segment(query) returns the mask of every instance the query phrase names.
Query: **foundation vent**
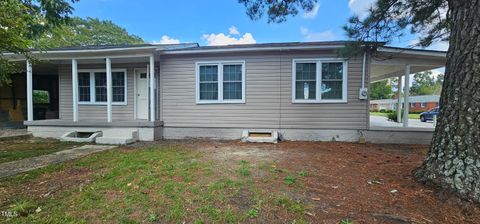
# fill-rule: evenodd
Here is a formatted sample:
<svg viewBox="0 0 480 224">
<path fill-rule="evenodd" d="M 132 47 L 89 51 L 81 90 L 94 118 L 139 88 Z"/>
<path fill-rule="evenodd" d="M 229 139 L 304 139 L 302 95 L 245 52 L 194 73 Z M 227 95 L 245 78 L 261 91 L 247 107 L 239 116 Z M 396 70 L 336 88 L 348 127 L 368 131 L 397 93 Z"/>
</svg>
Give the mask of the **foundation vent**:
<svg viewBox="0 0 480 224">
<path fill-rule="evenodd" d="M 278 143 L 278 139 L 279 135 L 278 136 L 278 131 L 270 130 L 243 130 L 242 133 L 242 142 L 250 142 L 269 143 Z"/>
</svg>

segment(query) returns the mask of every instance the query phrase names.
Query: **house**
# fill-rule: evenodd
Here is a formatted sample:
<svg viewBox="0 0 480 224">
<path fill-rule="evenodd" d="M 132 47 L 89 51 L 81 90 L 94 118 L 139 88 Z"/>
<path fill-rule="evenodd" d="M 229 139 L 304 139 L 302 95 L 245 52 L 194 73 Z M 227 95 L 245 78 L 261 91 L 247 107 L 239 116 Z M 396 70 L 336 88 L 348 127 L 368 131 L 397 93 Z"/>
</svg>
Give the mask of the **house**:
<svg viewBox="0 0 480 224">
<path fill-rule="evenodd" d="M 242 132 L 273 131 L 288 140 L 329 140 L 356 141 L 366 132 L 370 131 L 368 90 L 370 82 L 437 68 L 444 66 L 446 53 L 438 51 L 406 49 L 385 46 L 377 49 L 376 55 L 364 54 L 348 58 L 339 58 L 336 51 L 349 43 L 344 41 L 280 43 L 215 46 L 201 46 L 194 44 L 103 46 L 71 47 L 31 52 L 43 62 L 32 64 L 20 55 L 6 54 L 10 59 L 26 66 L 27 108 L 27 119 L 24 123 L 34 136 L 59 138 L 67 133 L 79 136 L 83 133 L 91 132 L 102 133 L 97 142 L 114 142 L 121 139 L 148 141 L 164 138 L 173 139 L 192 137 L 231 139 L 240 139 Z M 35 120 L 33 114 L 32 90 L 36 89 L 33 76 L 41 79 L 46 74 L 58 76 L 58 119 Z M 407 91 L 404 101 L 409 102 Z M 408 119 L 404 125 L 408 126 Z"/>
<path fill-rule="evenodd" d="M 438 95 L 424 95 L 420 96 L 411 96 L 409 100 L 409 110 L 412 112 L 421 112 L 428 111 L 434 108 L 439 106 L 439 102 L 440 96 Z M 398 102 L 396 98 L 394 99 L 386 99 L 374 100 L 370 100 L 370 111 L 391 110 L 396 110 Z M 401 98 L 401 102 L 403 106 L 403 101 Z"/>
</svg>

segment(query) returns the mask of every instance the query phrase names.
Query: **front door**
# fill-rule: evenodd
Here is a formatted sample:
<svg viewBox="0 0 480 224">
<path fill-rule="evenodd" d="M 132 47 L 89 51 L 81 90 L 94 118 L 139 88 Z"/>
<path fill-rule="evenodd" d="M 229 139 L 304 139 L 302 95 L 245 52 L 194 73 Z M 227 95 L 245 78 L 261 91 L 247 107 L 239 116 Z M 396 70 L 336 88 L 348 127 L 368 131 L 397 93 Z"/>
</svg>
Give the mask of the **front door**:
<svg viewBox="0 0 480 224">
<path fill-rule="evenodd" d="M 136 118 L 139 119 L 148 119 L 148 111 L 149 107 L 148 100 L 148 77 L 146 69 L 144 70 L 137 70 L 136 75 Z"/>
</svg>

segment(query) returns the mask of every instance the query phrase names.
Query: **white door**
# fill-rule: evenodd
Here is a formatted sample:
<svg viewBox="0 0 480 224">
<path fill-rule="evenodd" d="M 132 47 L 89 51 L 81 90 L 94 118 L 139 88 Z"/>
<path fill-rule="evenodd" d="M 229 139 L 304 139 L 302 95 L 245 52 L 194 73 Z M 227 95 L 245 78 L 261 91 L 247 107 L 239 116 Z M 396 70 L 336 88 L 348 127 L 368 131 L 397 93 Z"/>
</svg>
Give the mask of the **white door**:
<svg viewBox="0 0 480 224">
<path fill-rule="evenodd" d="M 147 71 L 145 70 L 138 70 L 136 73 L 136 112 L 137 110 L 136 118 L 139 119 L 148 119 L 148 111 L 149 107 L 148 96 L 148 78 Z"/>
</svg>

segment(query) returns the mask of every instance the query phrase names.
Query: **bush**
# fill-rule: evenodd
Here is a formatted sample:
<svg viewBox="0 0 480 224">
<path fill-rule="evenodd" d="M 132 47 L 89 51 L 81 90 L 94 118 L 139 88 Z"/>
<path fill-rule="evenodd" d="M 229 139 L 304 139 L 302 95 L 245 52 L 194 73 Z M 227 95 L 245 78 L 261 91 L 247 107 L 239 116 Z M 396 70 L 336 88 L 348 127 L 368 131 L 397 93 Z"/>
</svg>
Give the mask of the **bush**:
<svg viewBox="0 0 480 224">
<path fill-rule="evenodd" d="M 396 111 L 392 111 L 388 113 L 387 116 L 388 120 L 395 121 L 396 123 L 397 119 L 397 113 Z M 401 116 L 403 117 L 403 109 L 401 112 Z"/>
<path fill-rule="evenodd" d="M 386 110 L 384 109 L 382 109 L 378 112 L 385 113 L 386 113 Z"/>
</svg>

